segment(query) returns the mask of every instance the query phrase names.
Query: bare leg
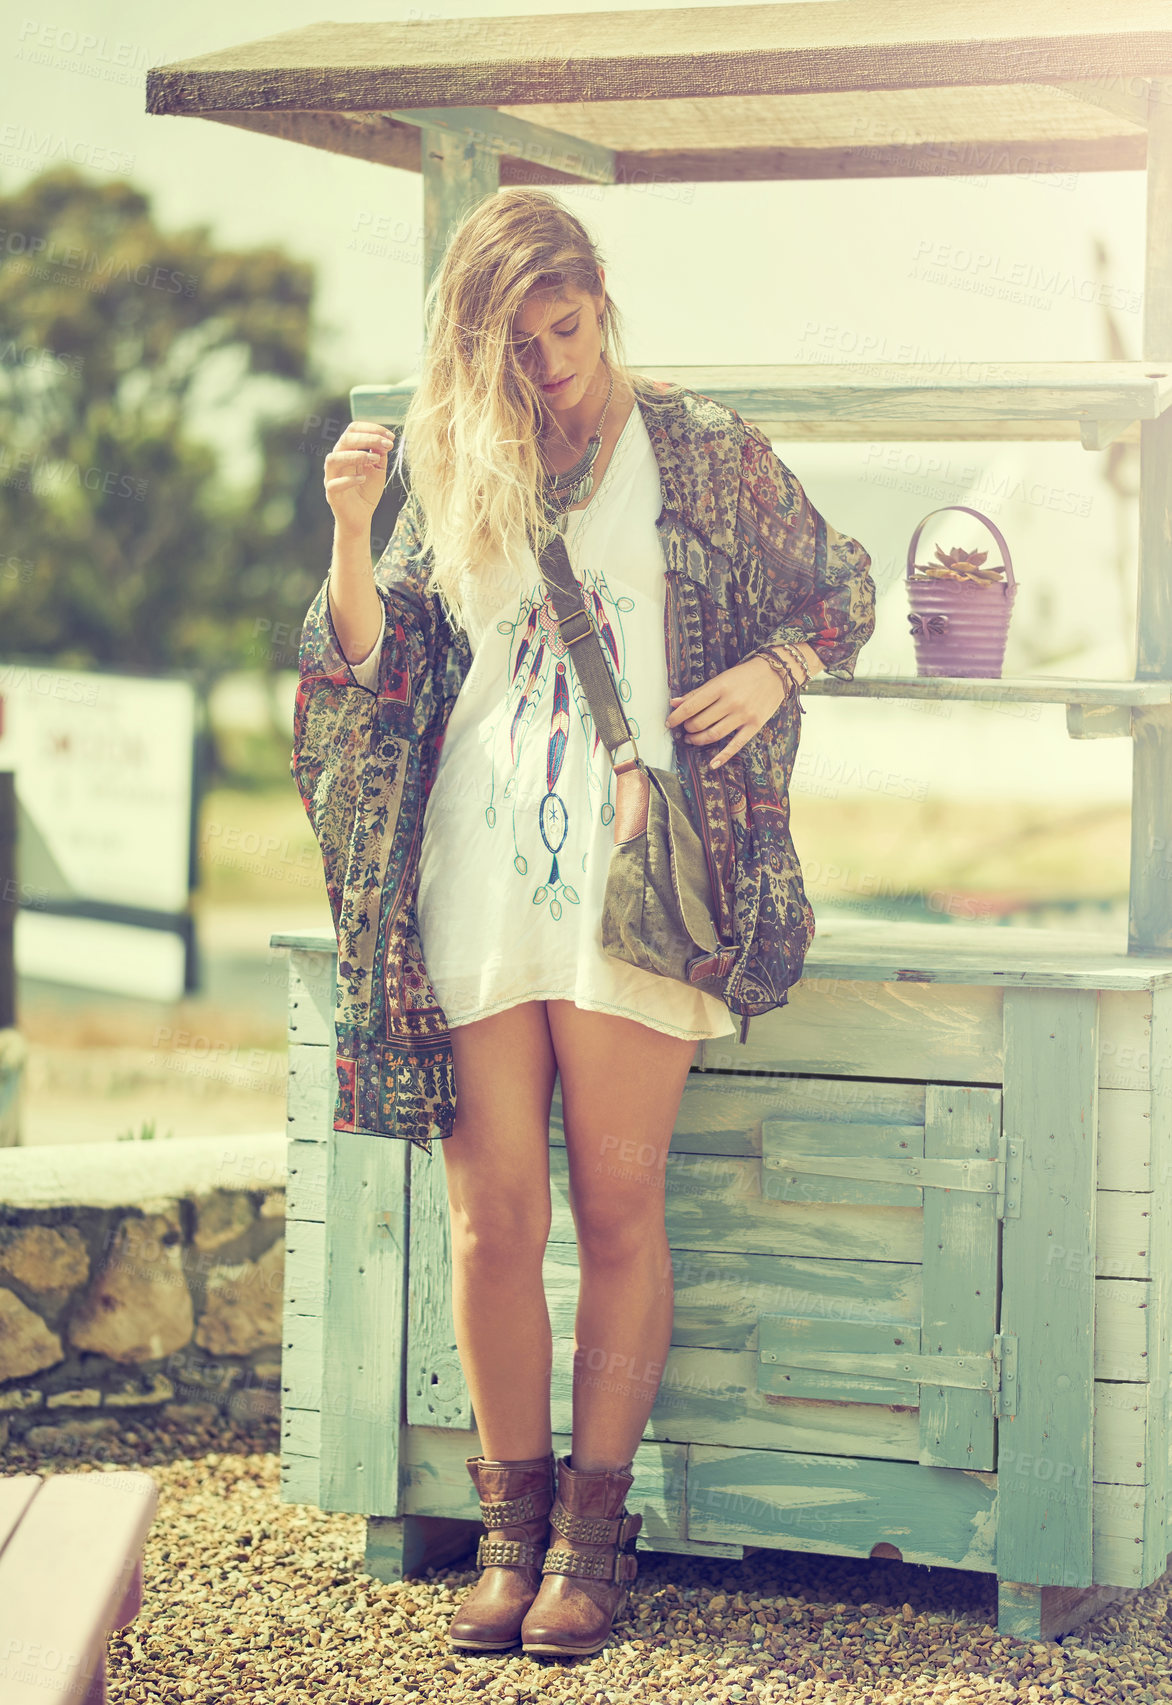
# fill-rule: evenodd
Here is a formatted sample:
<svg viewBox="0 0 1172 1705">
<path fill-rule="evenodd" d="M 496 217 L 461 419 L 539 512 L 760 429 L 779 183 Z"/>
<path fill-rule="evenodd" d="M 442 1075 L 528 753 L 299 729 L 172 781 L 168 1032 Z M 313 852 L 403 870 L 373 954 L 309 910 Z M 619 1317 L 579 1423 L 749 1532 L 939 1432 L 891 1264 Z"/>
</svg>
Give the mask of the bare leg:
<svg viewBox="0 0 1172 1705">
<path fill-rule="evenodd" d="M 586 1471 L 627 1465 L 634 1456 L 659 1386 L 670 1342 L 674 1302 L 671 1260 L 665 1224 L 665 1178 L 667 1154 L 696 1043 L 668 1036 L 634 1020 L 579 1009 L 567 1000 L 545 1003 L 561 1079 L 572 1207 L 578 1242 L 580 1285 L 574 1344 L 572 1468 Z"/>
<path fill-rule="evenodd" d="M 442 1142 L 451 1218 L 453 1318 L 458 1351 L 471 1399 L 484 1457 L 512 1461 L 546 1455 L 552 1447 L 550 1421 L 551 1328 L 541 1275 L 551 1219 L 548 1152 L 550 1107 L 557 1069 L 543 1000 L 525 1002 L 451 1031 L 458 1102 L 452 1134 Z"/>
</svg>

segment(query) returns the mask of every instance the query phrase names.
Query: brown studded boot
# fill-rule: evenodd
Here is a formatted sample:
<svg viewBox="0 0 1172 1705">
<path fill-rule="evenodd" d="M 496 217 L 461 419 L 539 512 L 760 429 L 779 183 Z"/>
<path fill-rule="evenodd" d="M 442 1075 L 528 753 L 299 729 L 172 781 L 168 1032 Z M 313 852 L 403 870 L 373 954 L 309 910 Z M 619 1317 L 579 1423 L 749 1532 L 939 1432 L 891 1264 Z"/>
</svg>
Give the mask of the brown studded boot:
<svg viewBox="0 0 1172 1705">
<path fill-rule="evenodd" d="M 521 1630 L 523 1652 L 536 1655 L 567 1656 L 589 1655 L 600 1651 L 609 1637 L 615 1617 L 625 1609 L 638 1567 L 634 1543 L 642 1525 L 642 1514 L 627 1514 L 623 1502 L 633 1482 L 631 1467 L 593 1471 L 574 1471 L 567 1456 L 558 1459 L 557 1495 L 549 1520 L 556 1537 L 543 1561 L 540 1590 L 525 1615 Z"/>
<path fill-rule="evenodd" d="M 539 1590 L 541 1565 L 548 1541 L 548 1516 L 555 1494 L 555 1459 L 552 1451 L 542 1458 L 507 1461 L 487 1460 L 481 1456 L 466 1458 L 466 1466 L 480 1497 L 481 1518 L 486 1530 L 479 1540 L 476 1560 L 483 1573 L 462 1602 L 447 1632 L 450 1648 L 467 1651 L 498 1651 L 517 1645 L 523 1616 Z"/>
</svg>

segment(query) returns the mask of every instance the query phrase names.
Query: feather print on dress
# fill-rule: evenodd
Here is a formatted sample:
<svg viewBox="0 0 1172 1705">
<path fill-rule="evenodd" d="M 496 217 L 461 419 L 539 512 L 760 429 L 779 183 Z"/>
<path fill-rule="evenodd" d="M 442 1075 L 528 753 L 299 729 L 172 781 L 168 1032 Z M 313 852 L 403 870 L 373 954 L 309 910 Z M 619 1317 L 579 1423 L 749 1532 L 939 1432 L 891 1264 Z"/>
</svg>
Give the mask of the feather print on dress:
<svg viewBox="0 0 1172 1705">
<path fill-rule="evenodd" d="M 546 792 L 539 807 L 539 827 L 543 842 L 552 855 L 548 882 L 534 891 L 533 902 L 536 906 L 549 898 L 550 915 L 557 921 L 562 916 L 561 897 L 573 904 L 579 904 L 579 896 L 573 888 L 563 883 L 559 875 L 557 855 L 565 844 L 569 831 L 569 814 L 565 802 L 555 790 L 562 769 L 570 727 L 569 698 L 564 659 L 559 659 L 555 668 L 553 702 L 546 751 Z"/>
<path fill-rule="evenodd" d="M 587 823 L 574 821 L 559 789 L 576 715 L 589 756 L 585 766 L 589 792 L 602 792 L 593 761 L 601 745 L 586 696 L 572 667 L 567 668 L 568 653 L 548 589 L 538 581 L 521 601 L 515 621 L 498 621 L 497 632 L 516 638 L 508 670 L 505 714 L 509 715 L 509 761 L 512 772 L 502 788 L 502 798 L 516 803 L 526 735 L 540 717 L 543 700 L 550 699 L 549 720 L 545 725 L 544 793 L 537 808 L 537 826 L 543 848 L 551 856 L 548 871 L 532 892 L 533 905 L 547 905 L 555 922 L 563 915 L 563 903 L 580 904 L 579 892 L 564 879 L 567 865 L 586 871 L 583 833 Z M 620 615 L 635 608 L 629 596 L 614 597 L 600 576 L 600 584 L 588 579 L 585 598 L 625 705 L 631 699 L 631 688 L 624 672 L 626 646 Z M 513 867 L 521 877 L 529 875 L 529 860 L 517 841 L 515 823 Z M 599 803 L 603 823 L 614 819 L 609 774 L 606 798 Z M 496 806 L 490 802 L 485 817 L 489 827 L 496 827 Z M 496 760 L 493 756 L 492 799 L 496 796 Z"/>
</svg>

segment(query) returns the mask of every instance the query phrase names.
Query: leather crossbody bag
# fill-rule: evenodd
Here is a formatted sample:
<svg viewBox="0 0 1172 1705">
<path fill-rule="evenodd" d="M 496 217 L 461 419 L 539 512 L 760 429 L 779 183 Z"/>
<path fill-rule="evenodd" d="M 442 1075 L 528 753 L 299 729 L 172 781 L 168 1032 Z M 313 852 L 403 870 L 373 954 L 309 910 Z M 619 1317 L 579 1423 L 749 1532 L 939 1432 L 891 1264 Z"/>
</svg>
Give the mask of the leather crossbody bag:
<svg viewBox="0 0 1172 1705">
<path fill-rule="evenodd" d="M 614 843 L 604 896 L 602 939 L 605 952 L 640 968 L 700 987 L 721 997 L 737 952 L 719 941 L 703 842 L 689 815 L 680 781 L 674 770 L 650 766 L 640 757 L 597 630 L 572 569 L 562 534 L 555 531 L 537 557 L 549 588 L 563 641 L 570 650 L 598 733 L 609 754 L 616 777 Z"/>
</svg>

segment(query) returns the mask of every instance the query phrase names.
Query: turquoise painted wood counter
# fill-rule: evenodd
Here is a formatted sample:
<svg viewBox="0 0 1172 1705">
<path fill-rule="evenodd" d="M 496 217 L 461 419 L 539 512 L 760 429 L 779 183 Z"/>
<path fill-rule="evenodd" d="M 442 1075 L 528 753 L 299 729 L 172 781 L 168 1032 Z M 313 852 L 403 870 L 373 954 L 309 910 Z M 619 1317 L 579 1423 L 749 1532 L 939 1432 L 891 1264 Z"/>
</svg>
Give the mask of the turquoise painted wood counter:
<svg viewBox="0 0 1172 1705">
<path fill-rule="evenodd" d="M 1169 1560 L 1169 1345 L 1172 1274 L 1172 953 L 1111 951 L 1101 936 L 962 924 L 908 924 L 823 919 L 789 1005 L 754 1021 L 744 1046 L 726 1038 L 699 1046 L 667 1162 L 667 1216 L 676 1290 L 672 1347 L 635 1467 L 644 1548 L 736 1558 L 763 1546 L 976 1569 L 998 1577 L 1000 1629 L 1025 1638 L 1052 1635 L 1163 1574 Z M 367 1515 L 370 1570 L 386 1579 L 471 1551 L 480 1528 L 463 1458 L 479 1448 L 451 1328 L 449 1237 L 443 1162 L 395 1140 L 332 1133 L 334 938 L 288 931 L 271 939 L 289 950 L 289 1150 L 282 1468 L 285 1499 Z M 544 1269 L 555 1339 L 554 1447 L 570 1449 L 570 1355 L 578 1271 L 557 1090 L 550 1129 L 553 1226 Z"/>
</svg>

